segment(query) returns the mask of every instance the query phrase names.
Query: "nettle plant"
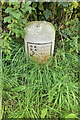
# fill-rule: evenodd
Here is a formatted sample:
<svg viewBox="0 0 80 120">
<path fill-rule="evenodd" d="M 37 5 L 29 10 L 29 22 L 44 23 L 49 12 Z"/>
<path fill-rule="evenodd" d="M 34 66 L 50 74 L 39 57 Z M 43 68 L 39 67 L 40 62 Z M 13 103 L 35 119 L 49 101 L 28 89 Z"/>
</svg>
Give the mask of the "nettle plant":
<svg viewBox="0 0 80 120">
<path fill-rule="evenodd" d="M 7 17 L 4 18 L 4 23 L 8 23 L 7 28 L 11 31 L 11 35 L 15 35 L 17 39 L 18 38 L 20 37 L 24 38 L 24 33 L 25 35 L 24 30 L 24 28 L 27 24 L 27 19 L 31 13 L 33 9 L 34 10 L 36 9 L 30 6 L 31 4 L 31 2 L 8 2 L 8 6 L 5 10 L 5 13 L 7 13 Z"/>
</svg>

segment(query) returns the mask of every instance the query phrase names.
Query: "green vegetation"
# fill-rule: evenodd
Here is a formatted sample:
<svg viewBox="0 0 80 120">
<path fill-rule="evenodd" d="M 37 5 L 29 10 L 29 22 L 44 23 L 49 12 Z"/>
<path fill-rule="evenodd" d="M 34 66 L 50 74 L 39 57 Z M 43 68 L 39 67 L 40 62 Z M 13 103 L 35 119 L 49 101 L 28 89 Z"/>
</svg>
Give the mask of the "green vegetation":
<svg viewBox="0 0 80 120">
<path fill-rule="evenodd" d="M 79 73 L 78 66 L 78 49 L 79 45 L 78 41 L 79 37 L 78 33 L 80 25 L 79 22 L 79 18 L 78 18 L 80 15 L 79 11 L 80 3 L 76 2 L 72 3 L 54 3 L 40 2 L 42 3 L 36 2 L 26 2 L 28 3 L 20 2 L 5 2 L 2 7 L 3 9 L 3 20 L 2 49 L 3 54 L 2 63 L 3 61 L 2 68 L 2 77 L 3 81 L 2 84 L 3 90 L 2 99 L 3 97 L 2 104 L 2 117 L 5 118 L 79 118 L 79 114 L 78 104 L 80 101 L 78 90 L 79 81 L 78 80 L 78 71 Z M 56 32 L 56 38 L 55 49 L 54 54 L 50 59 L 45 65 L 39 64 L 39 65 L 27 59 L 24 46 L 24 28 L 27 24 L 27 23 L 31 21 L 36 21 L 34 20 L 38 20 L 42 21 L 45 20 L 50 22 L 55 26 Z"/>
</svg>

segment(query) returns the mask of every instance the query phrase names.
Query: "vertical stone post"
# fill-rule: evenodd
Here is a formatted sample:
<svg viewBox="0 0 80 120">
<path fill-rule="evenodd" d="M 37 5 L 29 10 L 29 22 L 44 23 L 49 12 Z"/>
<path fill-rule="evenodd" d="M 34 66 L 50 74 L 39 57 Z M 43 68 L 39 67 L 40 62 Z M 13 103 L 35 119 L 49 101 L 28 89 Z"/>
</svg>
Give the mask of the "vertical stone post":
<svg viewBox="0 0 80 120">
<path fill-rule="evenodd" d="M 51 23 L 44 21 L 34 21 L 30 23 L 29 23 L 25 29 L 26 34 L 25 35 L 24 42 L 25 40 L 25 45 L 26 53 L 30 56 L 28 57 L 34 61 L 39 62 L 44 64 L 45 63 L 49 60 L 50 56 L 53 55 L 55 40 L 55 31 L 54 27 Z"/>
</svg>

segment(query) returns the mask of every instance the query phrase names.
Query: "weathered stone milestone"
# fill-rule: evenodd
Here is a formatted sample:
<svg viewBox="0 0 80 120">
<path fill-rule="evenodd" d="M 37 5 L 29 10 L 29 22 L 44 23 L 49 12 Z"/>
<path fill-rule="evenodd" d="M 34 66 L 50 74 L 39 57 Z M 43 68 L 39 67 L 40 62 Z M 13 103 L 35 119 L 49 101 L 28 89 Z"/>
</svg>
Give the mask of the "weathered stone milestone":
<svg viewBox="0 0 80 120">
<path fill-rule="evenodd" d="M 54 50 L 55 36 L 55 31 L 54 27 L 51 23 L 44 21 L 35 21 L 30 23 L 29 23 L 25 29 L 25 33 L 26 32 L 24 40 L 25 40 L 25 46 L 26 52 L 29 56 L 30 59 L 34 61 L 42 63 L 46 63 L 49 59 L 51 55 L 52 55 Z"/>
</svg>

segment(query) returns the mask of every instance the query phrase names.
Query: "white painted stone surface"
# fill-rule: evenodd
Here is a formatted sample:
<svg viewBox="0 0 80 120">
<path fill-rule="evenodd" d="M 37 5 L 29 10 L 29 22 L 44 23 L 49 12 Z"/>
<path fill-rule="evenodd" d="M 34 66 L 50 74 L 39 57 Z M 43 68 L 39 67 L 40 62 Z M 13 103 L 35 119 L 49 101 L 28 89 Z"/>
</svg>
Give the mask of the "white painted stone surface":
<svg viewBox="0 0 80 120">
<path fill-rule="evenodd" d="M 29 56 L 33 57 L 31 58 L 35 57 L 36 60 L 40 60 L 40 62 L 44 63 L 44 61 L 47 61 L 52 54 L 53 54 L 55 41 L 55 30 L 54 26 L 50 23 L 45 21 L 32 21 L 34 22 L 30 22 L 25 29 L 26 34 L 25 35 L 24 42 L 25 40 L 25 45 L 26 53 L 30 55 Z"/>
</svg>

